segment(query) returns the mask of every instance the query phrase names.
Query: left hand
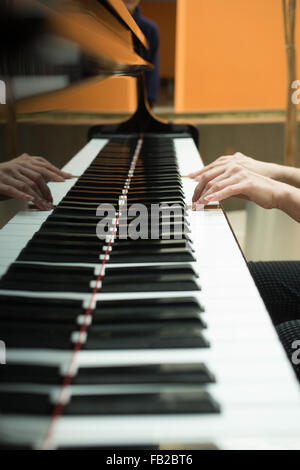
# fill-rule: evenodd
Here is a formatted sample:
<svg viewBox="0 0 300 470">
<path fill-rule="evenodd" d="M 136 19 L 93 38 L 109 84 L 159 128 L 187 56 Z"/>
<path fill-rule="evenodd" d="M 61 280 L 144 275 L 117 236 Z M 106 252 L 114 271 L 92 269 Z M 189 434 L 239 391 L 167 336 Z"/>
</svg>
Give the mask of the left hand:
<svg viewBox="0 0 300 470">
<path fill-rule="evenodd" d="M 32 201 L 40 210 L 48 210 L 52 209 L 52 195 L 45 181 L 50 181 L 63 182 L 67 178 L 72 178 L 71 174 L 64 172 L 53 165 L 42 157 L 32 157 L 27 154 L 22 155 L 5 163 L 0 163 L 0 200 L 10 198 L 14 198 L 23 201 Z"/>
</svg>

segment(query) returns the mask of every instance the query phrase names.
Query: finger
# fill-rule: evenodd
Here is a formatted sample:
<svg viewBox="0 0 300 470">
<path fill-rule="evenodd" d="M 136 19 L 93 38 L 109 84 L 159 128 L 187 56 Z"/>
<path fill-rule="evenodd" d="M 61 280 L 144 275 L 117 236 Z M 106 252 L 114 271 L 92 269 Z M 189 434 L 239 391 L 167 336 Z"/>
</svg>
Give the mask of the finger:
<svg viewBox="0 0 300 470">
<path fill-rule="evenodd" d="M 29 183 L 34 190 L 39 193 L 40 197 L 46 201 L 51 202 L 53 201 L 52 195 L 50 190 L 45 182 L 43 175 L 39 173 L 28 168 L 23 168 L 19 171 L 30 180 L 30 183 Z"/>
<path fill-rule="evenodd" d="M 244 188 L 243 183 L 238 183 L 233 185 L 228 186 L 225 188 L 212 194 L 210 194 L 204 197 L 205 200 L 209 202 L 212 201 L 220 201 L 229 197 L 236 196 L 240 196 L 241 193 L 244 196 L 248 196 L 244 194 L 243 193 Z"/>
<path fill-rule="evenodd" d="M 212 164 L 206 166 L 205 167 L 200 170 L 199 170 L 196 172 L 195 172 L 188 174 L 189 177 L 193 179 L 194 179 L 201 175 L 206 171 L 212 168 Z"/>
<path fill-rule="evenodd" d="M 203 170 L 203 167 L 202 169 L 195 172 L 189 173 L 190 174 L 186 175 L 192 179 L 196 178 Z"/>
<path fill-rule="evenodd" d="M 21 191 L 11 186 L 4 184 L 0 183 L 0 195 L 26 202 L 32 201 L 35 199 L 31 195 Z"/>
<path fill-rule="evenodd" d="M 22 172 L 22 168 L 20 169 L 14 173 L 14 177 L 20 181 L 24 182 L 25 183 L 30 186 L 31 182 L 31 179 L 26 176 L 25 173 Z"/>
<path fill-rule="evenodd" d="M 201 171 L 198 176 L 195 177 L 195 178 L 198 182 L 200 178 L 207 173 L 215 169 L 219 169 L 223 168 L 225 170 L 228 166 L 228 162 L 223 160 L 221 161 L 212 162 L 214 163 L 212 164 L 207 166 L 202 170 Z"/>
<path fill-rule="evenodd" d="M 46 181 L 63 182 L 65 181 L 65 178 L 52 171 L 45 167 L 40 166 L 40 167 L 36 167 L 36 169 L 38 168 L 38 170 L 43 176 Z"/>
<path fill-rule="evenodd" d="M 41 157 L 32 157 L 32 161 L 39 166 L 41 166 L 48 169 L 49 170 L 53 173 L 65 179 L 73 178 L 71 177 L 73 176 L 71 173 L 65 172 L 62 170 L 61 170 L 54 165 L 49 162 L 45 159 Z"/>
<path fill-rule="evenodd" d="M 10 176 L 6 176 L 6 177 L 2 179 L 3 183 L 7 186 L 29 195 L 31 196 L 31 200 L 35 203 L 38 208 L 42 210 L 48 210 L 52 208 L 52 204 L 41 197 L 38 191 L 36 190 L 34 185 L 30 184 L 17 180 L 17 179 Z"/>
<path fill-rule="evenodd" d="M 192 178 L 196 178 L 201 175 L 215 167 L 223 165 L 226 163 L 229 156 L 222 156 L 217 159 L 196 172 L 190 173 L 188 176 Z"/>
<path fill-rule="evenodd" d="M 194 202 L 198 200 L 201 196 L 201 195 L 207 186 L 207 184 L 209 188 L 216 177 L 223 174 L 225 170 L 226 169 L 222 166 L 223 167 L 218 167 L 211 170 L 201 177 L 199 182 L 196 188 L 195 189 L 194 194 L 192 200 Z"/>
<path fill-rule="evenodd" d="M 26 173 L 26 169 L 21 169 L 17 175 L 18 180 L 22 182 L 27 184 L 30 187 L 34 186 L 33 185 L 32 179 L 29 178 L 25 173 Z M 53 202 L 53 199 L 50 190 L 46 184 L 47 183 L 44 183 L 46 187 L 47 191 L 46 193 L 43 193 L 38 186 L 38 192 L 41 198 L 42 198 L 49 202 Z M 23 170 L 23 174 L 22 172 Z"/>
<path fill-rule="evenodd" d="M 53 207 L 52 203 L 41 198 L 40 196 L 36 195 L 34 198 L 33 202 L 36 207 L 41 210 L 49 210 L 53 209 Z"/>
<path fill-rule="evenodd" d="M 64 177 L 49 169 L 46 165 L 42 165 L 34 163 L 31 160 L 30 162 L 26 162 L 26 169 L 43 174 L 44 178 L 48 181 L 62 182 L 66 181 Z"/>
<path fill-rule="evenodd" d="M 13 173 L 13 177 L 18 180 L 20 179 L 20 175 L 22 175 L 27 178 L 26 181 L 22 181 L 22 182 L 27 184 L 31 189 L 34 194 L 40 196 L 38 197 L 43 198 L 43 196 L 42 192 L 39 187 L 34 181 L 35 177 L 35 172 L 33 172 L 30 168 L 23 166 L 18 166 L 18 171 Z"/>
<path fill-rule="evenodd" d="M 36 181 L 35 181 L 39 188 L 41 192 L 44 199 L 49 202 L 53 202 L 53 200 L 51 192 L 44 179 L 43 175 L 39 174 L 38 175 Z"/>
<path fill-rule="evenodd" d="M 43 171 L 47 171 L 47 179 L 51 181 L 59 182 L 63 182 L 67 178 L 72 178 L 72 174 L 63 172 L 53 165 L 46 160 L 41 157 L 29 157 L 23 161 L 23 166 L 32 170 L 32 171 L 36 171 L 40 173 Z"/>
<path fill-rule="evenodd" d="M 228 175 L 218 179 L 213 180 L 213 184 L 209 187 L 205 188 L 205 189 L 202 193 L 200 200 L 203 200 L 206 196 L 210 194 L 214 194 L 215 192 L 219 191 L 227 186 L 230 186 L 239 182 L 240 180 L 237 175 Z"/>
<path fill-rule="evenodd" d="M 65 172 L 59 169 L 53 165 L 47 162 L 46 164 L 42 165 L 39 164 L 38 167 L 41 168 L 41 167 L 48 171 L 51 178 L 51 180 L 55 181 L 60 182 L 64 181 L 65 179 L 69 179 L 73 177 L 73 176 L 71 173 Z"/>
<path fill-rule="evenodd" d="M 213 192 L 212 189 L 217 184 L 222 182 L 223 181 L 228 180 L 232 175 L 227 173 L 226 169 L 225 171 L 217 176 L 212 180 L 211 179 L 202 192 L 202 195 Z"/>
<path fill-rule="evenodd" d="M 192 199 L 192 203 L 196 202 L 199 199 L 202 192 L 202 190 L 198 188 L 199 186 L 199 184 L 198 184 L 195 189 L 194 192 Z"/>
</svg>

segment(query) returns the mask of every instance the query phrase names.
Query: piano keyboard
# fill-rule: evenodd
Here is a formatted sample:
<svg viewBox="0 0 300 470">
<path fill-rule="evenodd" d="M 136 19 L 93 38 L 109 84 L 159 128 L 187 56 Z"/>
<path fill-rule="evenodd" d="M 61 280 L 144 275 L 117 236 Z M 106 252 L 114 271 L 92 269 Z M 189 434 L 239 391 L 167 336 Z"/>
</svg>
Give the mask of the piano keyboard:
<svg viewBox="0 0 300 470">
<path fill-rule="evenodd" d="M 110 139 L 93 139 L 63 168 L 81 178 L 50 185 L 56 207 L 50 214 L 32 211 L 21 212 L 1 230 L 0 283 L 0 337 L 7 345 L 7 364 L 1 367 L 0 400 L 0 443 L 4 446 L 39 448 L 66 448 L 135 445 L 180 444 L 210 442 L 223 449 L 280 448 L 299 449 L 300 405 L 298 385 L 224 215 L 219 207 L 197 212 L 187 211 L 174 214 L 168 223 L 167 214 L 163 209 L 156 225 L 158 237 L 154 239 L 122 239 L 121 232 L 129 227 L 135 217 L 123 218 L 125 205 L 142 204 L 150 209 L 151 204 L 174 204 L 183 210 L 190 204 L 195 184 L 192 180 L 179 178 L 200 167 L 199 155 L 191 138 L 152 135 L 145 137 L 121 136 Z M 102 218 L 95 211 L 101 203 L 111 204 L 115 210 L 110 229 L 102 241 L 96 235 L 96 226 Z"/>
</svg>

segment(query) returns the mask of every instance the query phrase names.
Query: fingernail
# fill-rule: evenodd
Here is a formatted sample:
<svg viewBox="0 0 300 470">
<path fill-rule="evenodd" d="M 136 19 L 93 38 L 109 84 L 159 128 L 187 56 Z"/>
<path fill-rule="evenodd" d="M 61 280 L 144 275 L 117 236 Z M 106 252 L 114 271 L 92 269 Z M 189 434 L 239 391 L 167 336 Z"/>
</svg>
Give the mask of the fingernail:
<svg viewBox="0 0 300 470">
<path fill-rule="evenodd" d="M 204 196 L 204 199 L 209 201 L 214 199 L 215 197 L 215 195 L 206 195 L 208 196 Z"/>
<path fill-rule="evenodd" d="M 38 201 L 40 202 L 36 202 L 36 206 L 40 208 L 42 210 L 51 210 L 53 208 L 52 204 L 46 201 L 42 200 Z"/>
<path fill-rule="evenodd" d="M 192 210 L 196 211 L 200 211 L 204 209 L 204 204 L 203 204 L 198 201 L 199 202 L 194 203 L 194 209 Z"/>
</svg>

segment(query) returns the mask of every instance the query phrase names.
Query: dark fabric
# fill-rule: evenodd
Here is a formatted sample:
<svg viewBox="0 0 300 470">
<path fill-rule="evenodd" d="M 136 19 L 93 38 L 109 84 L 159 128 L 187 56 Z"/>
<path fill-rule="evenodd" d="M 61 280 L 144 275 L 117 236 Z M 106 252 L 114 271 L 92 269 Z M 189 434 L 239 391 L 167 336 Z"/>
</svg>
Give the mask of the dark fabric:
<svg viewBox="0 0 300 470">
<path fill-rule="evenodd" d="M 137 7 L 133 15 L 134 20 L 138 25 L 145 36 L 147 40 L 149 45 L 149 49 L 144 49 L 142 54 L 144 59 L 154 65 L 154 70 L 146 71 L 146 84 L 148 100 L 152 102 L 157 101 L 159 92 L 160 79 L 159 60 L 159 31 L 157 26 L 154 22 L 149 19 L 142 16 L 141 14 L 140 7 Z"/>
<path fill-rule="evenodd" d="M 285 350 L 294 370 L 299 381 L 300 381 L 300 320 L 294 320 L 292 321 L 284 322 L 279 324 L 276 328 L 279 338 L 283 345 Z"/>
<path fill-rule="evenodd" d="M 257 287 L 269 313 L 274 324 L 277 325 L 280 323 L 292 320 L 300 320 L 300 261 L 272 261 L 270 262 L 249 262 L 248 265 Z"/>
<path fill-rule="evenodd" d="M 300 364 L 296 364 L 300 361 L 300 332 L 300 261 L 277 261 L 272 262 L 249 262 L 248 265 L 257 287 L 273 322 L 276 328 L 277 333 L 298 379 L 300 382 Z"/>
</svg>

